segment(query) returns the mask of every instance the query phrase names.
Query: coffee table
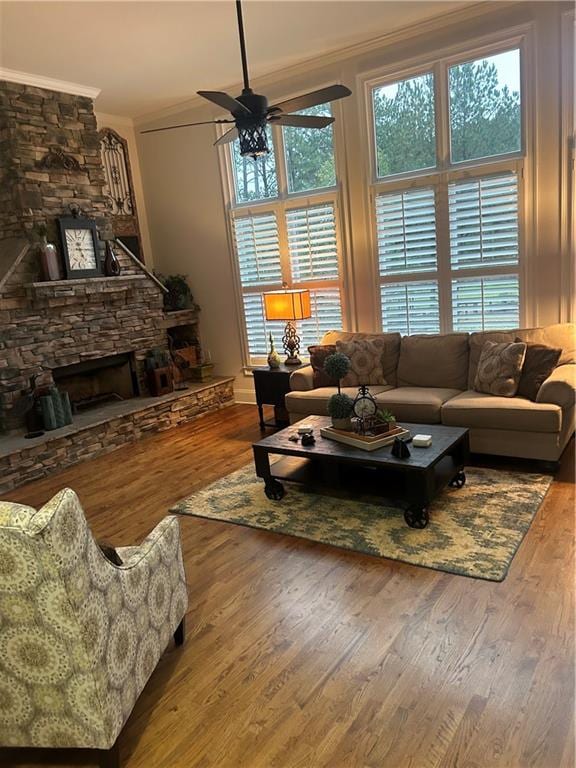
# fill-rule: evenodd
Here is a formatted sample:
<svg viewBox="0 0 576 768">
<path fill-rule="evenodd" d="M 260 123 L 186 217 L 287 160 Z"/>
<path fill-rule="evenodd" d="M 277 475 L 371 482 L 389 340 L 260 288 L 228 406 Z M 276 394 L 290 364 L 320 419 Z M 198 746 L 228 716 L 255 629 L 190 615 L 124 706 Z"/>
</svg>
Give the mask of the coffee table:
<svg viewBox="0 0 576 768">
<path fill-rule="evenodd" d="M 414 528 L 425 528 L 429 521 L 428 507 L 434 498 L 447 484 L 460 489 L 466 482 L 465 467 L 469 459 L 469 436 L 466 428 L 438 425 L 402 423 L 412 435 L 423 433 L 432 435 L 432 445 L 427 448 L 418 448 L 409 444 L 411 456 L 404 459 L 393 457 L 390 445 L 371 452 L 342 444 L 320 436 L 320 427 L 330 425 L 329 417 L 313 416 L 305 419 L 313 427 L 316 440 L 314 446 L 304 446 L 299 442 L 293 442 L 288 438 L 297 433 L 297 426 L 291 426 L 265 438 L 253 445 L 256 474 L 265 481 L 265 494 L 270 499 L 280 501 L 285 495 L 283 480 L 307 484 L 320 488 L 349 487 L 360 493 L 374 493 L 403 504 L 405 508 L 404 517 L 407 524 Z M 284 456 L 271 464 L 270 455 Z"/>
</svg>

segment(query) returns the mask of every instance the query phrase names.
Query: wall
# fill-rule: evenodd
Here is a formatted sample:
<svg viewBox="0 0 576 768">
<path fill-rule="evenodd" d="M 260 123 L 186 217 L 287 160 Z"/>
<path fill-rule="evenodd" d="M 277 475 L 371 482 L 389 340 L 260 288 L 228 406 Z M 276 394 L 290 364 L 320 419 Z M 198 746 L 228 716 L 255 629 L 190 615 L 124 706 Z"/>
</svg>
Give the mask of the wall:
<svg viewBox="0 0 576 768">
<path fill-rule="evenodd" d="M 527 274 L 526 324 L 543 324 L 569 319 L 559 299 L 565 267 L 562 261 L 572 257 L 561 253 L 561 146 L 567 139 L 561 130 L 561 15 L 572 7 L 570 3 L 488 4 L 452 14 L 452 21 L 433 22 L 383 38 L 378 46 L 359 46 L 256 81 L 252 85 L 277 100 L 339 81 L 351 87 L 353 95 L 336 106 L 337 127 L 335 136 L 342 189 L 342 213 L 346 242 L 344 282 L 348 298 L 347 327 L 367 331 L 378 328 L 378 313 L 373 286 L 373 263 L 369 240 L 370 217 L 366 155 L 366 122 L 361 76 L 384 67 L 402 68 L 403 62 L 429 55 L 432 60 L 436 52 L 457 45 L 473 47 L 479 39 L 522 25 L 531 25 L 532 49 L 528 58 L 528 92 L 535 111 L 527 168 L 534 177 L 534 195 L 528 202 L 535 224 L 528 238 L 530 261 Z M 235 392 L 239 401 L 252 398 L 252 381 L 242 369 L 237 305 L 217 151 L 211 147 L 217 135 L 211 125 L 137 137 L 152 243 L 156 256 L 156 266 L 163 271 L 187 273 L 201 308 L 204 345 L 211 350 L 218 373 L 236 376 Z M 210 107 L 194 106 L 137 122 L 137 129 L 216 118 Z"/>
<path fill-rule="evenodd" d="M 143 255 L 148 268 L 154 269 L 154 256 L 151 245 L 146 207 L 143 189 L 139 155 L 134 126 L 131 119 L 96 111 L 95 114 L 99 131 L 106 127 L 114 130 L 127 141 L 137 213 L 140 230 Z"/>
</svg>

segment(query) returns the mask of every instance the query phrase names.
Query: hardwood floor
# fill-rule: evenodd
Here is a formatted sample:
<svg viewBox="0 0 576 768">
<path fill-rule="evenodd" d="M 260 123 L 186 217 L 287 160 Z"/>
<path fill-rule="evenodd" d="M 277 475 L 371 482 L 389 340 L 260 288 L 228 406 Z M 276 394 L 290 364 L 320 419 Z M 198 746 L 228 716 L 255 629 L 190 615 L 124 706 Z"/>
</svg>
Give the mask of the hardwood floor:
<svg viewBox="0 0 576 768">
<path fill-rule="evenodd" d="M 126 768 L 507 768 L 574 768 L 574 483 L 574 442 L 503 583 L 483 582 L 398 563 L 283 536 L 191 517 L 180 517 L 190 599 L 185 646 L 167 651 L 119 738 L 122 763 Z M 66 484 L 78 491 L 95 535 L 121 545 L 139 541 L 163 517 L 171 503 L 252 460 L 250 443 L 259 438 L 255 406 L 236 406 L 148 439 L 11 492 L 9 499 L 38 506 Z M 90 757 L 81 753 L 22 751 L 10 754 L 11 766 L 90 765 Z"/>
</svg>

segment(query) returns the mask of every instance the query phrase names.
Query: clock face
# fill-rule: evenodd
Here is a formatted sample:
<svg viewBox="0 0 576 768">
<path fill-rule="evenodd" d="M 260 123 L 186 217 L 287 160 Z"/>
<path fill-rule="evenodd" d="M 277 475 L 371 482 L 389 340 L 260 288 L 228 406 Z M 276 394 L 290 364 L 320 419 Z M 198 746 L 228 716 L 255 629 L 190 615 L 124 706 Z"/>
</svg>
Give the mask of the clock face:
<svg viewBox="0 0 576 768">
<path fill-rule="evenodd" d="M 365 387 L 362 387 L 354 402 L 353 410 L 355 415 L 359 418 L 366 418 L 372 416 L 374 416 L 377 410 L 377 405 L 372 396 Z"/>
<path fill-rule="evenodd" d="M 65 233 L 69 264 L 71 270 L 92 270 L 97 268 L 97 261 L 91 229 L 73 229 L 67 229 Z"/>
</svg>

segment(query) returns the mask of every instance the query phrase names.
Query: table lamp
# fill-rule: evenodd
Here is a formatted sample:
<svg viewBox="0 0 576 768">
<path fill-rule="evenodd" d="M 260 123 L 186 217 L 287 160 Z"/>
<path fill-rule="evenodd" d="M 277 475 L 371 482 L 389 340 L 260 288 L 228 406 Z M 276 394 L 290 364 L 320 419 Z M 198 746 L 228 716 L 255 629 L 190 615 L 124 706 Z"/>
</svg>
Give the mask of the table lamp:
<svg viewBox="0 0 576 768">
<path fill-rule="evenodd" d="M 303 320 L 311 317 L 310 290 L 292 290 L 285 289 L 277 291 L 263 293 L 266 319 L 270 321 L 286 321 L 286 325 L 282 343 L 287 356 L 284 365 L 300 365 L 301 361 L 298 356 L 300 345 L 300 338 L 293 323 L 298 320 Z"/>
</svg>

